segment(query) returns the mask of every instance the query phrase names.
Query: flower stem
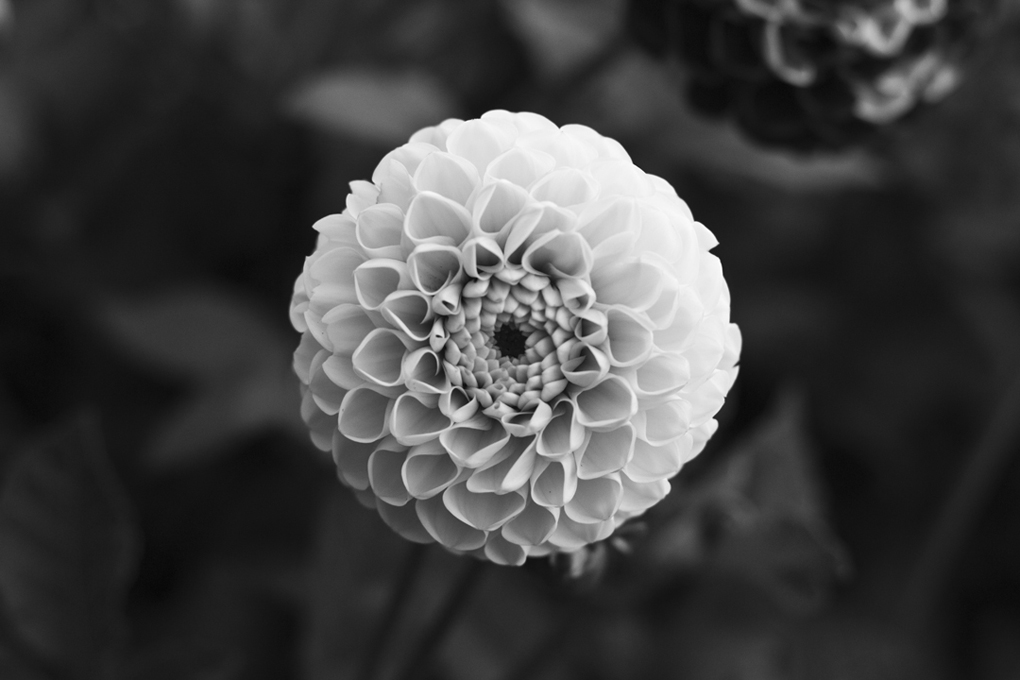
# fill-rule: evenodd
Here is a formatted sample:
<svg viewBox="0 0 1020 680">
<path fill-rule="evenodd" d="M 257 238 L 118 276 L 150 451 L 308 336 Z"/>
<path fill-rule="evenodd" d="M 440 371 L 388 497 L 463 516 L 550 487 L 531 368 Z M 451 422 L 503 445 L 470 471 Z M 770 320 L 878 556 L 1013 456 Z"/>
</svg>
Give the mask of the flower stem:
<svg viewBox="0 0 1020 680">
<path fill-rule="evenodd" d="M 372 680 L 376 675 L 383 653 L 400 617 L 401 613 L 421 570 L 426 552 L 426 545 L 415 543 L 412 547 L 405 561 L 396 584 L 387 603 L 382 620 L 368 647 L 359 676 L 360 680 Z"/>
<path fill-rule="evenodd" d="M 475 559 L 469 559 L 470 563 L 453 586 L 437 618 L 412 652 L 408 655 L 406 664 L 397 676 L 401 680 L 413 680 L 428 671 L 431 666 L 433 656 L 456 621 L 459 614 L 466 603 L 486 563 Z"/>
<path fill-rule="evenodd" d="M 937 605 L 940 596 L 956 565 L 956 558 L 965 546 L 968 536 L 1013 454 L 1017 450 L 1020 437 L 1020 370 L 1009 385 L 967 459 L 958 483 L 937 518 L 908 580 L 901 604 L 900 614 L 901 622 L 910 630 L 917 632 L 923 629 Z"/>
</svg>

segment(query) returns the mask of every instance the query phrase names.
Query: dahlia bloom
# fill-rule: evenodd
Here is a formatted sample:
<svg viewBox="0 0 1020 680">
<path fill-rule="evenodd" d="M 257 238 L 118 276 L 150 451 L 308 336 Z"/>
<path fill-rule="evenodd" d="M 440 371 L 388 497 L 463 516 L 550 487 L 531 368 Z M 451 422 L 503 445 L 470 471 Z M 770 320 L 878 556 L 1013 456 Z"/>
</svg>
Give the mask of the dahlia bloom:
<svg viewBox="0 0 1020 680">
<path fill-rule="evenodd" d="M 451 551 L 474 554 L 502 564 L 522 564 L 527 557 L 574 551 L 610 536 L 621 523 L 653 506 L 671 489 L 668 479 L 701 450 L 718 425 L 714 418 L 736 377 L 741 334 L 729 321 L 730 298 L 719 260 L 708 251 L 718 243 L 665 181 L 640 171 L 618 143 L 578 124 L 559 128 L 538 114 L 492 111 L 473 121 L 449 120 L 421 131 L 381 160 L 370 182 L 352 181 L 345 211 L 317 221 L 318 242 L 295 286 L 290 318 L 302 337 L 293 362 L 303 390 L 303 414 L 317 447 L 332 452 L 340 477 L 397 532 L 414 542 L 438 541 Z"/>
<path fill-rule="evenodd" d="M 629 0 L 630 26 L 640 41 L 655 54 L 674 53 L 690 71 L 689 98 L 693 106 L 708 114 L 733 116 L 742 129 L 759 142 L 802 148 L 843 146 L 904 117 L 918 108 L 944 99 L 960 82 L 963 64 L 978 36 L 994 18 L 997 0 Z"/>
</svg>

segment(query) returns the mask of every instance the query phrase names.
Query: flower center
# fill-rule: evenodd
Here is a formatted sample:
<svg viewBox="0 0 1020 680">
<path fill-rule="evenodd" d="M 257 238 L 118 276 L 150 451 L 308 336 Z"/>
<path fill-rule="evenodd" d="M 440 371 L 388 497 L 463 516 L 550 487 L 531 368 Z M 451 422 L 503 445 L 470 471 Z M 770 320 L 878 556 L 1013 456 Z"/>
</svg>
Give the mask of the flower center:
<svg viewBox="0 0 1020 680">
<path fill-rule="evenodd" d="M 527 337 L 512 321 L 503 324 L 496 328 L 493 336 L 496 347 L 502 356 L 513 359 L 519 359 L 524 356 L 526 349 L 526 341 Z"/>
</svg>

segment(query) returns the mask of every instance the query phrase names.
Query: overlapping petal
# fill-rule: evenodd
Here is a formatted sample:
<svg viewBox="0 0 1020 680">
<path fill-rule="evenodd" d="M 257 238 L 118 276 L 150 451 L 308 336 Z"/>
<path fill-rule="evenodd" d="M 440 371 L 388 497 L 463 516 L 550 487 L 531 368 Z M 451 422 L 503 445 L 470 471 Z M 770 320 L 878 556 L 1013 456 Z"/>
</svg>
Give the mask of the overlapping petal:
<svg viewBox="0 0 1020 680">
<path fill-rule="evenodd" d="M 707 252 L 716 242 L 667 183 L 636 168 L 620 145 L 581 125 L 558 128 L 540 115 L 494 111 L 472 121 L 451 120 L 421 131 L 381 161 L 370 182 L 353 182 L 345 211 L 317 222 L 318 241 L 295 285 L 290 319 L 302 336 L 293 361 L 303 392 L 302 412 L 317 447 L 332 451 L 339 478 L 401 535 L 508 565 L 521 565 L 528 557 L 575 550 L 609 536 L 619 524 L 647 510 L 669 491 L 669 478 L 702 449 L 717 425 L 714 418 L 736 376 L 741 334 L 729 320 L 729 295 L 718 259 Z"/>
</svg>

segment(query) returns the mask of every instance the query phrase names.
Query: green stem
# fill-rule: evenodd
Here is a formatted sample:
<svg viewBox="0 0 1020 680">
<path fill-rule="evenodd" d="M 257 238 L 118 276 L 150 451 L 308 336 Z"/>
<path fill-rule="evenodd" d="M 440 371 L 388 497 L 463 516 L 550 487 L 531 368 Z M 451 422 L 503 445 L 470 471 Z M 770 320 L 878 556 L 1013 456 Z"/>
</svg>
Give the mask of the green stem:
<svg viewBox="0 0 1020 680">
<path fill-rule="evenodd" d="M 966 462 L 958 483 L 937 518 L 908 580 L 901 604 L 900 619 L 909 630 L 922 631 L 937 606 L 940 597 L 953 573 L 958 557 L 965 546 L 970 533 L 1001 477 L 1002 473 L 1020 444 L 1020 371 L 1006 390 Z"/>
<path fill-rule="evenodd" d="M 398 622 L 404 605 L 410 598 L 410 594 L 421 570 L 426 552 L 426 546 L 421 544 L 413 544 L 398 578 L 396 585 L 391 593 L 384 612 L 382 620 L 368 647 L 359 676 L 360 680 L 372 680 L 376 675 L 384 652 Z"/>
<path fill-rule="evenodd" d="M 437 618 L 409 656 L 405 665 L 397 676 L 401 680 L 413 680 L 430 670 L 435 653 L 441 645 L 467 601 L 486 563 L 472 558 L 468 558 L 470 563 L 457 580 Z"/>
</svg>

